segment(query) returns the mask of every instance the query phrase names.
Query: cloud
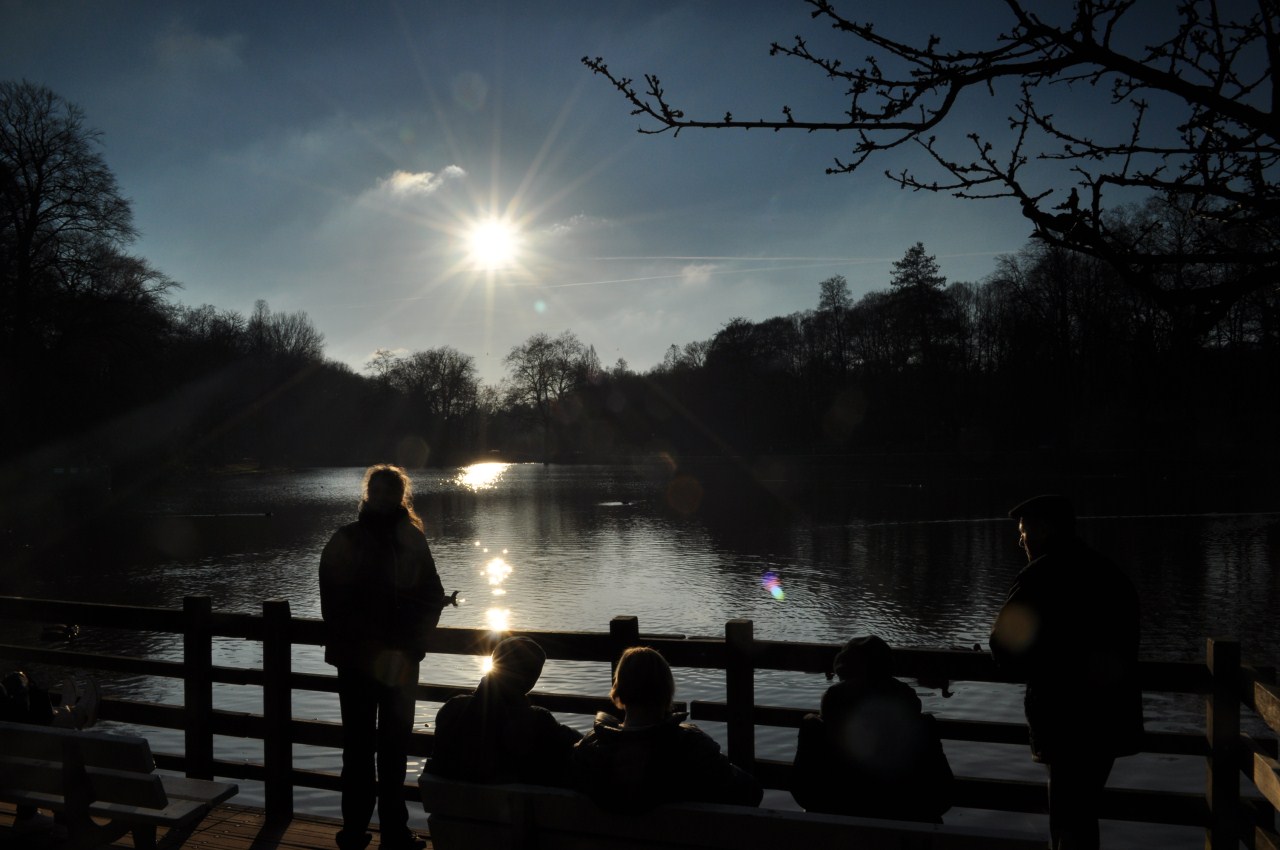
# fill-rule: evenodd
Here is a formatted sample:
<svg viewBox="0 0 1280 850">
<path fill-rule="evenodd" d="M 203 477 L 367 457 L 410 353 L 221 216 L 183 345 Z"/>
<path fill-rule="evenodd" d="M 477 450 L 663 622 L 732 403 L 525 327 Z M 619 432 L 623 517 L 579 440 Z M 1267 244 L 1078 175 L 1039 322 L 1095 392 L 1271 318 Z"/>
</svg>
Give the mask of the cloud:
<svg viewBox="0 0 1280 850">
<path fill-rule="evenodd" d="M 448 181 L 465 178 L 467 173 L 464 169 L 456 165 L 449 165 L 439 172 L 410 172 L 398 170 L 390 176 L 379 181 L 377 188 L 379 193 L 396 198 L 418 198 L 433 195 Z"/>
<path fill-rule="evenodd" d="M 546 228 L 546 232 L 551 236 L 558 237 L 603 230 L 613 227 L 613 222 L 605 218 L 583 214 L 576 214 L 568 218 L 553 223 Z"/>
<path fill-rule="evenodd" d="M 156 38 L 154 45 L 158 58 L 163 66 L 171 70 L 186 71 L 209 69 L 219 71 L 235 71 L 243 66 L 242 54 L 246 41 L 243 35 L 236 33 L 219 36 L 203 35 L 176 21 Z"/>
<path fill-rule="evenodd" d="M 716 264 L 706 263 L 695 263 L 684 266 L 681 270 L 681 280 L 687 285 L 697 285 L 706 284 L 719 269 Z"/>
</svg>

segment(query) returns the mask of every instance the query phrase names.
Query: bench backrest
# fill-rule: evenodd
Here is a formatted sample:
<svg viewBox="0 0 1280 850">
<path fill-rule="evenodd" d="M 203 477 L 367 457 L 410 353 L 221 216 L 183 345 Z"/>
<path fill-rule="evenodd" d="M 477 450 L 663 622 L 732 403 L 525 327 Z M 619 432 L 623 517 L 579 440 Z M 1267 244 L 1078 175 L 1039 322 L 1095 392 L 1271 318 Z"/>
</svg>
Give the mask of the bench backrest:
<svg viewBox="0 0 1280 850">
<path fill-rule="evenodd" d="M 877 819 L 699 803 L 672 804 L 638 816 L 604 812 L 586 796 L 573 791 L 529 785 L 481 785 L 447 780 L 424 773 L 419 781 L 425 811 L 429 813 L 436 850 L 459 848 L 494 850 L 582 850 L 604 846 L 619 850 L 673 850 L 677 848 L 715 848 L 719 850 L 776 850 L 781 847 L 848 847 L 863 850 L 1043 850 L 1044 838 L 1025 833 L 967 827 L 909 823 Z"/>
<path fill-rule="evenodd" d="M 78 731 L 36 725 L 0 722 L 0 788 L 62 796 L 85 794 L 90 800 L 151 808 L 164 808 L 168 801 L 160 777 L 154 773 L 155 765 L 147 740 L 142 737 Z"/>
</svg>

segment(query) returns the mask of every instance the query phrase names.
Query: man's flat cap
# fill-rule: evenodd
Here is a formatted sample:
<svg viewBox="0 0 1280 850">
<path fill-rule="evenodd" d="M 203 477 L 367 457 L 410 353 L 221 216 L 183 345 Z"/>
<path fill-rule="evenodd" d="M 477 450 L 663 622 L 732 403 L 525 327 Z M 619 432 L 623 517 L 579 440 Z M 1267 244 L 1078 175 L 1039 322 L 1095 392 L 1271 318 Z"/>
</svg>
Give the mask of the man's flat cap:
<svg viewBox="0 0 1280 850">
<path fill-rule="evenodd" d="M 1030 498 L 1011 509 L 1007 515 L 1012 519 L 1044 519 L 1057 522 L 1073 523 L 1075 518 L 1074 509 L 1069 498 L 1065 496 L 1056 494 L 1044 494 Z"/>
</svg>

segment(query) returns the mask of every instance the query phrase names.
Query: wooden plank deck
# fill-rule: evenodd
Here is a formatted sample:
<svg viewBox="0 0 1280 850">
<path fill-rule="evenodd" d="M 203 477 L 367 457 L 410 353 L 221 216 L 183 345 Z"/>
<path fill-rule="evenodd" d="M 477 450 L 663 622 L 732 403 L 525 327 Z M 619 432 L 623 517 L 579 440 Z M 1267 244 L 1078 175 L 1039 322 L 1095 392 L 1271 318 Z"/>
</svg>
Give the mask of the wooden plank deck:
<svg viewBox="0 0 1280 850">
<path fill-rule="evenodd" d="M 283 825 L 267 825 L 263 809 L 223 804 L 206 817 L 198 829 L 182 846 L 191 850 L 336 850 L 334 836 L 339 827 L 337 819 L 308 815 L 298 815 Z M 13 831 L 14 806 L 0 803 L 0 847 L 4 850 L 56 850 L 58 844 L 47 836 L 17 835 Z M 133 848 L 132 837 L 126 837 L 109 846 L 113 848 Z M 370 850 L 377 850 L 378 840 L 376 832 Z M 427 850 L 433 850 L 429 841 Z"/>
</svg>

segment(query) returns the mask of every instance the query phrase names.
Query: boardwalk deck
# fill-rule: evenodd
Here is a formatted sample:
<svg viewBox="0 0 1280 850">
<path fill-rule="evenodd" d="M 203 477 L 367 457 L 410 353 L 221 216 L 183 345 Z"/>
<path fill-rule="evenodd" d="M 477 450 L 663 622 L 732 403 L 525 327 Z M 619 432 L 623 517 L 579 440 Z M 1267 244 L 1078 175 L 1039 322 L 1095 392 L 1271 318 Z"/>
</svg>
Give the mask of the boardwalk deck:
<svg viewBox="0 0 1280 850">
<path fill-rule="evenodd" d="M 223 804 L 208 815 L 198 829 L 184 844 L 184 850 L 335 850 L 334 835 L 339 827 L 336 819 L 310 815 L 296 815 L 281 826 L 268 825 L 263 809 Z M 0 850 L 42 850 L 56 847 L 55 842 L 28 835 L 15 835 L 12 828 L 14 809 L 12 805 L 0 804 Z M 109 846 L 113 848 L 133 848 L 131 837 L 126 837 Z M 427 850 L 433 850 L 429 842 Z"/>
</svg>

